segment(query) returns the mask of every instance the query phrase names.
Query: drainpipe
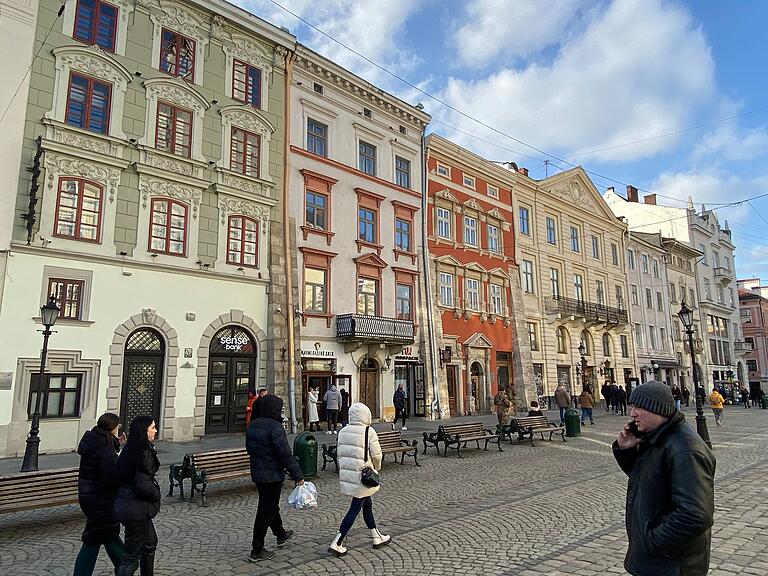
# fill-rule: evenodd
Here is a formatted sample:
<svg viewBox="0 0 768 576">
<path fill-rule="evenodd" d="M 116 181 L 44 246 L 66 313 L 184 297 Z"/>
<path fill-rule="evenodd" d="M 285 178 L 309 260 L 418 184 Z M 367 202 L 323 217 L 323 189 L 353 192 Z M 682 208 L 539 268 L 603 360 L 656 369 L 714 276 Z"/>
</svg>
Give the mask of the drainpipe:
<svg viewBox="0 0 768 576">
<path fill-rule="evenodd" d="M 429 350 L 428 350 L 431 360 L 431 368 L 433 403 L 432 413 L 436 415 L 437 419 L 442 419 L 438 389 L 438 382 L 436 344 L 433 315 L 432 292 L 430 278 L 430 270 L 427 233 L 428 219 L 427 211 L 428 207 L 427 175 L 426 140 L 425 130 L 422 130 L 420 147 L 421 161 L 421 183 L 422 195 L 421 199 L 422 217 L 422 253 L 427 310 L 427 321 Z"/>
<path fill-rule="evenodd" d="M 282 203 L 284 259 L 286 282 L 286 318 L 287 330 L 288 382 L 290 425 L 291 434 L 295 434 L 297 430 L 296 403 L 296 378 L 294 317 L 293 286 L 289 218 L 289 184 L 290 168 L 289 170 L 291 119 L 291 85 L 293 62 L 295 55 L 294 51 L 289 51 L 286 56 L 286 68 L 284 80 L 285 89 L 284 102 L 284 153 L 283 176 L 283 194 Z"/>
</svg>

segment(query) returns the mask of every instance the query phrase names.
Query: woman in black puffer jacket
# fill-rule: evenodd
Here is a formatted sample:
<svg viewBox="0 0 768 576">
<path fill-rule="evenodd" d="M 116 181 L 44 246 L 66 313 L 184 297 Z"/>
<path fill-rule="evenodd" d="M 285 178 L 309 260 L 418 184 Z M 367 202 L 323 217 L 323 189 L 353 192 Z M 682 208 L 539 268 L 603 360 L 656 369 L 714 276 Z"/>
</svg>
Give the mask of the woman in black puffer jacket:
<svg viewBox="0 0 768 576">
<path fill-rule="evenodd" d="M 118 459 L 118 472 L 120 483 L 114 508 L 115 517 L 125 526 L 125 555 L 116 572 L 117 576 L 132 576 L 139 567 L 141 576 L 152 576 L 154 572 L 154 557 L 157 544 L 157 537 L 152 520 L 160 510 L 161 491 L 155 477 L 160 465 L 153 443 L 157 432 L 154 420 L 148 416 L 138 416 L 131 422 L 128 440 Z"/>
<path fill-rule="evenodd" d="M 113 514 L 113 507 L 118 484 L 117 465 L 119 446 L 117 435 L 119 428 L 119 417 L 111 413 L 105 413 L 98 419 L 96 427 L 86 432 L 80 442 L 78 449 L 80 460 L 78 487 L 78 497 L 81 508 L 87 519 L 82 538 L 83 544 L 75 562 L 74 576 L 89 576 L 93 574 L 100 549 L 103 544 L 110 559 L 116 567 L 120 564 L 125 551 L 123 543 L 120 539 L 120 526 Z"/>
</svg>

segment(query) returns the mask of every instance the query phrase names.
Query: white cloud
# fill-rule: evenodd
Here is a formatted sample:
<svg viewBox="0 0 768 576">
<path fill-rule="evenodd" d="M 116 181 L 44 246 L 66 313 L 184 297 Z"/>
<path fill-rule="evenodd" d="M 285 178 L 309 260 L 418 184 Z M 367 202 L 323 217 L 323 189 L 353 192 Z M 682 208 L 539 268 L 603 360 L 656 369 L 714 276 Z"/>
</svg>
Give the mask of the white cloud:
<svg viewBox="0 0 768 576">
<path fill-rule="evenodd" d="M 692 154 L 692 160 L 697 161 L 715 158 L 719 160 L 734 161 L 743 161 L 752 160 L 764 156 L 768 153 L 768 131 L 763 127 L 744 129 L 739 128 L 735 121 L 721 125 L 702 139 L 696 146 Z"/>
<path fill-rule="evenodd" d="M 714 63 L 704 36 L 687 11 L 658 0 L 617 0 L 591 20 L 582 33 L 563 44 L 554 59 L 548 64 L 531 64 L 523 69 L 503 69 L 477 81 L 449 79 L 443 95 L 454 106 L 506 132 L 547 151 L 563 153 L 607 147 L 681 129 L 689 124 L 696 109 L 709 101 L 714 95 Z M 584 162 L 625 160 L 651 156 L 674 145 L 677 139 L 669 138 L 601 152 L 579 159 Z M 464 129 L 488 138 L 488 133 L 469 121 L 448 112 L 447 120 Z M 458 134 L 456 140 L 475 149 L 498 155 Z M 511 142 L 495 135 L 501 144 L 509 146 Z"/>
<path fill-rule="evenodd" d="M 454 21 L 453 26 L 456 30 L 455 37 L 455 48 L 461 63 L 473 67 L 483 67 L 497 56 L 516 58 L 527 56 L 562 41 L 584 0 L 520 0 L 513 2 L 506 0 L 471 0 L 466 6 L 461 18 Z"/>
</svg>

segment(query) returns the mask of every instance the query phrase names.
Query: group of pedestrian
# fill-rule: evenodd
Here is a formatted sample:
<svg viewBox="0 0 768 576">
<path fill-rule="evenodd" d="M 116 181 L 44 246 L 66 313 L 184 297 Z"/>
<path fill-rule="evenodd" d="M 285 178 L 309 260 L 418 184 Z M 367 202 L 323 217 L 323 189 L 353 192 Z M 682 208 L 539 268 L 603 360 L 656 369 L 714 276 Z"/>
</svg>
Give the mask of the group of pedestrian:
<svg viewBox="0 0 768 576">
<path fill-rule="evenodd" d="M 616 385 L 616 383 L 606 380 L 600 390 L 604 400 L 605 406 L 605 412 L 609 412 L 613 415 L 617 415 L 626 416 L 627 412 L 627 393 L 622 385 Z"/>
<path fill-rule="evenodd" d="M 310 387 L 308 392 L 307 399 L 309 431 L 320 431 L 320 421 L 319 408 L 321 401 L 323 406 L 327 425 L 326 434 L 329 435 L 337 434 L 337 429 L 340 423 L 341 427 L 347 425 L 350 399 L 349 392 L 343 387 L 338 387 L 333 383 L 321 399 L 319 387 Z"/>
</svg>

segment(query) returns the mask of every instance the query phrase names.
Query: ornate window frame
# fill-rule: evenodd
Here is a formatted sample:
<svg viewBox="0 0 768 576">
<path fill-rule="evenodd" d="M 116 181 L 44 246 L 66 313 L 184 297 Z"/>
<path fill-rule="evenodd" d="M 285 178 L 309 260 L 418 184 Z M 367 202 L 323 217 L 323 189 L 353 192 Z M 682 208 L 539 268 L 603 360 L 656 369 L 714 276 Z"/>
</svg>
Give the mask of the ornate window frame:
<svg viewBox="0 0 768 576">
<path fill-rule="evenodd" d="M 210 40 L 209 31 L 209 25 L 200 14 L 172 3 L 164 3 L 160 10 L 151 10 L 150 19 L 153 24 L 151 67 L 164 75 L 164 79 L 174 78 L 160 71 L 160 64 L 162 33 L 163 28 L 178 33 L 195 41 L 194 84 L 202 86 L 203 82 L 205 51 Z"/>
<path fill-rule="evenodd" d="M 232 34 L 230 42 L 225 42 L 223 48 L 226 58 L 225 67 L 225 93 L 228 98 L 233 99 L 233 83 L 234 61 L 237 60 L 261 70 L 260 103 L 259 108 L 255 108 L 249 104 L 239 104 L 257 110 L 268 111 L 269 101 L 269 83 L 268 78 L 275 69 L 274 59 L 275 57 L 274 50 L 262 43 L 240 34 Z"/>
<path fill-rule="evenodd" d="M 335 152 L 334 139 L 334 122 L 338 115 L 336 112 L 313 100 L 309 100 L 305 98 L 300 98 L 299 101 L 302 109 L 301 120 L 301 148 L 308 151 L 308 121 L 311 119 L 324 124 L 327 128 L 326 135 L 326 153 L 324 158 L 333 158 Z M 355 148 L 355 163 L 357 158 L 356 152 L 358 148 Z"/>
<path fill-rule="evenodd" d="M 218 197 L 218 209 L 219 213 L 217 255 L 217 268 L 232 273 L 236 272 L 246 276 L 262 279 L 269 279 L 268 255 L 271 206 L 265 203 L 241 198 L 219 192 Z M 227 262 L 227 248 L 229 221 L 230 216 L 244 216 L 255 220 L 259 223 L 257 241 L 257 266 L 251 266 L 231 263 Z"/>
<path fill-rule="evenodd" d="M 107 4 L 112 4 L 118 8 L 118 15 L 114 54 L 125 56 L 129 16 L 133 13 L 136 2 L 131 0 L 105 0 Z M 62 34 L 83 45 L 82 41 L 74 38 L 74 27 L 77 13 L 78 1 L 66 2 L 64 12 L 62 16 Z"/>
<path fill-rule="evenodd" d="M 218 170 L 240 178 L 255 181 L 259 181 L 273 184 L 274 180 L 269 172 L 271 139 L 276 130 L 275 126 L 258 110 L 252 107 L 240 104 L 221 108 L 220 112 L 222 120 L 221 158 L 217 162 Z M 259 177 L 248 176 L 240 172 L 231 169 L 230 165 L 232 137 L 232 127 L 238 128 L 257 135 L 261 137 L 259 156 Z"/>
</svg>

